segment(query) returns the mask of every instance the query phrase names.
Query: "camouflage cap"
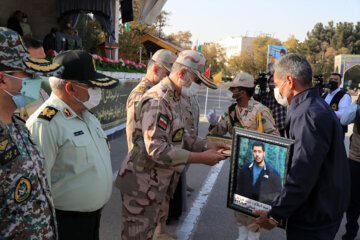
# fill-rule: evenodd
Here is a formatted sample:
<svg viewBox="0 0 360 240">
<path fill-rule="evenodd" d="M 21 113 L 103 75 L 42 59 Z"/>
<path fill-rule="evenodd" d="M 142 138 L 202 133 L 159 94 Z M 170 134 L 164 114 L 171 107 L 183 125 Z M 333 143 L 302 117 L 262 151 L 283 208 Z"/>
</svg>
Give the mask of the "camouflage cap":
<svg viewBox="0 0 360 240">
<path fill-rule="evenodd" d="M 31 74 L 46 76 L 58 76 L 63 70 L 62 66 L 58 64 L 52 63 L 44 59 L 32 58 L 26 48 L 20 35 L 14 31 L 4 27 L 0 27 L 0 63 L 10 68 L 17 69 L 25 72 Z"/>
<path fill-rule="evenodd" d="M 179 63 L 185 66 L 190 68 L 192 72 L 196 74 L 203 83 L 208 87 L 213 89 L 217 89 L 217 87 L 213 82 L 212 80 L 208 78 L 205 74 L 205 70 L 206 60 L 203 54 L 197 51 L 193 50 L 185 50 L 181 52 L 180 51 L 178 58 L 176 59 L 176 63 Z"/>
<path fill-rule="evenodd" d="M 254 80 L 253 76 L 249 74 L 244 72 L 241 72 L 237 74 L 232 82 L 228 83 L 221 82 L 223 83 L 220 84 L 222 84 L 229 87 L 239 87 L 252 88 L 256 85 L 254 85 Z"/>
<path fill-rule="evenodd" d="M 177 57 L 178 56 L 174 53 L 168 50 L 164 49 L 159 49 L 161 50 L 156 51 L 154 55 L 152 56 L 151 60 L 162 65 L 163 66 L 170 72 L 173 64 L 175 61 Z"/>
</svg>

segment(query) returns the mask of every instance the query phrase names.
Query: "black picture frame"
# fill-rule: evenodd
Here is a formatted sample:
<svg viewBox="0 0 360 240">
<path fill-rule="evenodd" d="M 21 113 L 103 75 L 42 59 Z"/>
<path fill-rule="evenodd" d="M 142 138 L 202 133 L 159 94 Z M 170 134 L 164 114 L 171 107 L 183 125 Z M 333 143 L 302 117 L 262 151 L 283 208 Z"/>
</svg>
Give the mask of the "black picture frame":
<svg viewBox="0 0 360 240">
<path fill-rule="evenodd" d="M 228 190 L 227 207 L 243 213 L 251 217 L 258 217 L 252 213 L 252 210 L 270 210 L 272 202 L 280 192 L 286 181 L 287 173 L 291 163 L 291 159 L 293 151 L 294 140 L 272 135 L 235 127 L 233 135 L 231 161 L 230 169 Z M 253 173 L 256 172 L 254 168 L 261 164 L 265 164 L 258 170 L 258 177 L 256 181 L 253 180 Z M 256 160 L 261 163 L 256 164 L 254 157 L 253 149 L 259 151 L 263 149 L 262 155 L 256 155 Z M 285 228 L 287 222 L 281 221 L 278 227 Z"/>
</svg>

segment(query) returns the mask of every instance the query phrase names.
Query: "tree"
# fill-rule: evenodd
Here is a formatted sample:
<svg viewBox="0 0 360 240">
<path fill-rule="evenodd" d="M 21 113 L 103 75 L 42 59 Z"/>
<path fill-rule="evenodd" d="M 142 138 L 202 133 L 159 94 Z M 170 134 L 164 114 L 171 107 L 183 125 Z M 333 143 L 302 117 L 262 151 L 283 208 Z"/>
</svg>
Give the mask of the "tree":
<svg viewBox="0 0 360 240">
<path fill-rule="evenodd" d="M 251 45 L 246 48 L 239 54 L 231 57 L 228 61 L 229 69 L 232 74 L 235 74 L 241 71 L 246 72 L 255 76 L 260 72 L 266 71 L 267 57 L 268 49 L 268 45 L 282 45 L 279 39 L 274 38 L 267 36 L 259 36 L 252 41 Z"/>
<path fill-rule="evenodd" d="M 207 65 L 211 65 L 211 75 L 215 74 L 223 70 L 225 65 L 225 60 L 226 56 L 225 55 L 225 51 L 219 44 L 215 43 L 211 44 L 202 46 L 201 52 L 205 57 L 207 60 Z"/>
<path fill-rule="evenodd" d="M 179 31 L 176 33 L 172 33 L 166 37 L 165 36 L 165 40 L 171 43 L 184 49 L 191 49 L 192 43 L 191 39 L 192 35 L 190 31 Z"/>
<path fill-rule="evenodd" d="M 287 53 L 296 53 L 298 52 L 300 47 L 300 43 L 298 39 L 296 39 L 294 35 L 291 35 L 283 44 L 283 46 L 287 47 Z"/>
</svg>

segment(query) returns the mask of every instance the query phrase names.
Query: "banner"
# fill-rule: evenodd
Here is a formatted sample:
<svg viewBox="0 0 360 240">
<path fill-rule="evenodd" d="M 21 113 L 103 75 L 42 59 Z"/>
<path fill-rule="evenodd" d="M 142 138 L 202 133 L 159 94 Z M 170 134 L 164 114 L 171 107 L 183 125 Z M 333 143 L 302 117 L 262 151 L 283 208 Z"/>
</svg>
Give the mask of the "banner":
<svg viewBox="0 0 360 240">
<path fill-rule="evenodd" d="M 287 48 L 285 46 L 269 45 L 268 46 L 267 64 L 268 65 L 270 63 L 276 63 L 274 62 L 282 56 L 287 54 Z"/>
</svg>

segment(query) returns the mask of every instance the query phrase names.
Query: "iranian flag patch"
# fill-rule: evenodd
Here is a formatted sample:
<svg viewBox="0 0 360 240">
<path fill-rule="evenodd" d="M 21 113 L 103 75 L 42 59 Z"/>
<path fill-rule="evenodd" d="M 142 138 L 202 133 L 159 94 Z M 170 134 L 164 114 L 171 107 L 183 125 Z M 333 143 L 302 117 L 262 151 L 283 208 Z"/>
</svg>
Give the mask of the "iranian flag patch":
<svg viewBox="0 0 360 240">
<path fill-rule="evenodd" d="M 166 116 L 162 115 L 160 115 L 158 121 L 158 125 L 161 129 L 165 130 L 167 129 L 168 119 Z"/>
</svg>

